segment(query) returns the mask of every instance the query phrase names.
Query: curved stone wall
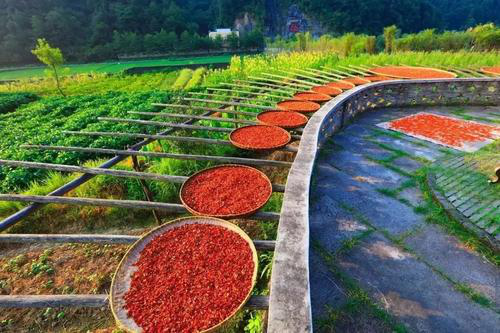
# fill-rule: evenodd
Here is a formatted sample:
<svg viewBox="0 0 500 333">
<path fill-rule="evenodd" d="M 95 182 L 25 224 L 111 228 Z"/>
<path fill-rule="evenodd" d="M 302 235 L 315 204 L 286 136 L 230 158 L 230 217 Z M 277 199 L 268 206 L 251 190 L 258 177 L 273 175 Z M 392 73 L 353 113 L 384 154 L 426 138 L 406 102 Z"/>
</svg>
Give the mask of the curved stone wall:
<svg viewBox="0 0 500 333">
<path fill-rule="evenodd" d="M 413 80 L 386 81 L 359 86 L 340 95 L 324 105 L 310 120 L 304 131 L 297 155 L 289 173 L 278 231 L 271 282 L 271 290 L 269 310 L 268 331 L 273 333 L 294 332 L 312 332 L 312 322 L 309 279 L 309 192 L 311 178 L 317 154 L 321 146 L 329 137 L 354 120 L 359 113 L 380 107 L 390 107 L 446 105 L 500 105 L 500 79 L 488 78 L 479 79 Z"/>
</svg>

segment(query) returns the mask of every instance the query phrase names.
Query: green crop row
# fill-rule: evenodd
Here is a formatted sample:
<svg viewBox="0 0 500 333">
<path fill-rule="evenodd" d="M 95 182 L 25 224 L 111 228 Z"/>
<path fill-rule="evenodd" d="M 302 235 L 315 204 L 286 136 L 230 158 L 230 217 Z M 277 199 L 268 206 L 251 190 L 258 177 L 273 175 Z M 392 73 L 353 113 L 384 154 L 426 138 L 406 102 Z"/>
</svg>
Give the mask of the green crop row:
<svg viewBox="0 0 500 333">
<path fill-rule="evenodd" d="M 180 71 L 179 75 L 176 80 L 172 86 L 173 90 L 182 90 L 191 79 L 193 75 L 193 70 L 189 69 L 184 69 Z"/>
<path fill-rule="evenodd" d="M 37 95 L 30 93 L 0 93 L 0 114 L 8 113 L 16 110 L 21 105 L 29 103 L 38 99 Z"/>
<path fill-rule="evenodd" d="M 7 159 L 68 164 L 79 164 L 86 160 L 95 159 L 96 155 L 21 149 L 20 145 L 29 143 L 35 144 L 92 147 L 123 148 L 131 143 L 131 139 L 115 137 L 102 137 L 72 136 L 61 133 L 65 130 L 80 131 L 101 131 L 144 132 L 149 129 L 139 125 L 98 121 L 97 117 L 133 117 L 126 112 L 136 110 L 151 111 L 153 102 L 168 102 L 173 94 L 162 92 L 134 93 L 111 92 L 102 95 L 63 97 L 49 97 L 19 108 L 15 111 L 7 114 L 0 115 L 0 158 Z M 0 191 L 9 191 L 26 187 L 29 183 L 44 176 L 45 171 L 2 167 L 0 171 Z"/>
</svg>

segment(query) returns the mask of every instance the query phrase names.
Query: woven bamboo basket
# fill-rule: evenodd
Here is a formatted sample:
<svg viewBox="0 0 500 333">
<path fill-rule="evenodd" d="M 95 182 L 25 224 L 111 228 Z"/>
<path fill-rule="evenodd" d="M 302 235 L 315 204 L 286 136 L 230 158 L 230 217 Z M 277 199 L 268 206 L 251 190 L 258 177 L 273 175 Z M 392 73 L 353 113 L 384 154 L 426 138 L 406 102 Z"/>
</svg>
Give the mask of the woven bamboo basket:
<svg viewBox="0 0 500 333">
<path fill-rule="evenodd" d="M 208 333 L 215 332 L 225 325 L 244 308 L 243 307 L 249 299 L 257 279 L 258 265 L 258 255 L 252 240 L 245 232 L 235 225 L 229 222 L 220 219 L 205 217 L 188 217 L 177 219 L 156 228 L 143 235 L 140 239 L 131 246 L 121 261 L 114 275 L 111 285 L 110 304 L 112 313 L 119 328 L 127 332 L 143 332 L 142 328 L 137 325 L 133 318 L 129 317 L 125 308 L 125 302 L 124 297 L 130 288 L 133 274 L 138 269 L 134 265 L 139 258 L 142 251 L 152 240 L 168 231 L 181 226 L 189 224 L 208 224 L 222 227 L 235 232 L 246 241 L 252 252 L 252 257 L 254 264 L 254 269 L 252 277 L 252 283 L 245 299 L 232 314 L 216 325 L 200 333 Z"/>
<path fill-rule="evenodd" d="M 482 67 L 481 70 L 484 73 L 496 76 L 500 76 L 500 66 L 493 66 L 491 67 Z"/>
<path fill-rule="evenodd" d="M 326 86 L 316 86 L 311 89 L 313 91 L 321 94 L 325 94 L 331 96 L 335 96 L 339 95 L 343 92 L 342 89 L 329 86 L 325 85 Z"/>
<path fill-rule="evenodd" d="M 306 101 L 288 100 L 277 103 L 277 108 L 284 111 L 290 111 L 302 113 L 308 113 L 315 112 L 321 108 L 321 107 L 318 103 Z M 305 109 L 298 107 L 299 102 L 300 103 L 305 103 L 311 106 L 307 109 Z"/>
<path fill-rule="evenodd" d="M 238 128 L 234 130 L 230 133 L 229 138 L 230 142 L 235 146 L 241 149 L 256 151 L 265 151 L 277 149 L 281 148 L 287 145 L 291 140 L 291 136 L 289 132 L 280 127 L 272 125 L 249 125 Z M 281 133 L 286 134 L 287 140 L 275 145 L 268 146 L 263 148 L 259 147 L 254 147 L 240 143 L 234 140 L 234 135 L 240 131 L 251 127 L 271 127 L 277 130 L 279 129 Z"/>
<path fill-rule="evenodd" d="M 422 70 L 431 71 L 437 73 L 441 73 L 447 76 L 441 78 L 456 78 L 457 74 L 447 71 L 439 69 L 427 67 L 407 66 L 389 66 L 385 67 L 380 67 L 372 68 L 370 71 L 378 75 L 402 79 L 432 79 L 432 77 L 427 78 L 423 77 L 418 77 L 405 75 L 401 75 L 386 73 L 383 69 L 388 67 L 395 68 L 417 70 Z"/>
<path fill-rule="evenodd" d="M 308 118 L 304 115 L 300 113 L 296 112 L 288 111 L 282 111 L 280 110 L 274 111 L 270 110 L 272 111 L 266 111 L 262 112 L 257 115 L 257 120 L 261 123 L 267 125 L 276 126 L 287 129 L 294 129 L 306 125 L 308 121 Z M 272 123 L 267 122 L 261 119 L 263 115 L 271 113 L 278 113 L 276 112 L 284 114 L 288 114 L 299 117 L 299 115 L 302 120 L 302 123 L 294 126 Z"/>
<path fill-rule="evenodd" d="M 183 184 L 180 190 L 180 198 L 181 202 L 188 211 L 194 215 L 200 216 L 221 218 L 224 219 L 232 219 L 241 217 L 245 217 L 253 214 L 259 210 L 267 203 L 270 198 L 272 194 L 272 186 L 271 182 L 267 176 L 261 171 L 251 167 L 242 165 L 230 164 L 223 165 L 219 165 L 214 167 L 207 168 L 196 173 L 189 177 Z M 269 195 L 264 202 L 260 205 L 248 211 L 232 214 L 209 215 L 204 213 L 199 212 L 194 209 L 187 204 L 183 195 L 184 190 L 185 186 L 197 176 L 209 170 L 217 169 L 222 167 L 232 167 L 247 168 L 257 172 L 265 179 L 268 186 L 269 191 Z"/>
<path fill-rule="evenodd" d="M 295 94 L 293 97 L 293 99 L 301 101 L 309 101 L 319 103 L 326 102 L 332 99 L 332 96 L 323 93 L 311 92 L 302 92 Z"/>
</svg>

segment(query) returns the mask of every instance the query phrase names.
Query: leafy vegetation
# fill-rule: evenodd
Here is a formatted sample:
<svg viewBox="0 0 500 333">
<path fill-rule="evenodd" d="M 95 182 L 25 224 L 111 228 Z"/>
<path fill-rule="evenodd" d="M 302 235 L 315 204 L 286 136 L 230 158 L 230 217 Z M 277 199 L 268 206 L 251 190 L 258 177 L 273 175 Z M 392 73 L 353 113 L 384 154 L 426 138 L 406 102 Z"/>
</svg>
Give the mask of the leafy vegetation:
<svg viewBox="0 0 500 333">
<path fill-rule="evenodd" d="M 172 86 L 173 90 L 179 90 L 183 89 L 190 80 L 193 75 L 193 70 L 189 69 L 184 69 L 182 70 L 181 70 L 178 77 Z"/>
<path fill-rule="evenodd" d="M 0 114 L 8 113 L 16 110 L 21 105 L 29 103 L 38 99 L 37 95 L 30 93 L 0 93 Z"/>
</svg>

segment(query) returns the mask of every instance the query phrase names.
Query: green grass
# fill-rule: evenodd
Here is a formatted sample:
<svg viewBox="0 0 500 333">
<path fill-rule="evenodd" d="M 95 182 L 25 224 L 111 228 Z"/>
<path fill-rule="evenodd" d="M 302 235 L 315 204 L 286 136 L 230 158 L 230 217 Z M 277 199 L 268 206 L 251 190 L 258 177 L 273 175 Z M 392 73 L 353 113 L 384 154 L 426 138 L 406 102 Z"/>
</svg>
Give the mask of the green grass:
<svg viewBox="0 0 500 333">
<path fill-rule="evenodd" d="M 98 63 L 66 65 L 69 70 L 66 74 L 105 73 L 109 74 L 118 73 L 130 68 L 139 67 L 166 66 L 199 65 L 204 65 L 224 63 L 229 63 L 232 55 L 221 55 L 217 56 L 198 57 L 182 58 L 170 58 L 146 60 L 119 61 Z M 0 69 L 0 80 L 12 80 L 36 78 L 45 76 L 45 66 L 36 66 L 17 69 L 10 69 L 8 68 Z"/>
</svg>

